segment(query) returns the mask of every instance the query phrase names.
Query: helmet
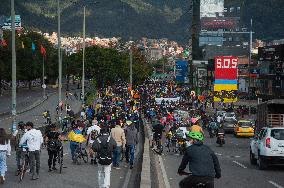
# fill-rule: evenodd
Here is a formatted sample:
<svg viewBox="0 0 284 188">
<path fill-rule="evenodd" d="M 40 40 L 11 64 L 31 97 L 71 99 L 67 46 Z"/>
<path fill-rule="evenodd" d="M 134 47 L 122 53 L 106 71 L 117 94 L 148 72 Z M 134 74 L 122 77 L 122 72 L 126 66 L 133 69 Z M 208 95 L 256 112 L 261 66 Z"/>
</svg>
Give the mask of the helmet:
<svg viewBox="0 0 284 188">
<path fill-rule="evenodd" d="M 195 140 L 199 140 L 200 141 L 204 140 L 204 137 L 202 133 L 198 132 L 190 132 L 186 135 L 189 137 Z"/>
</svg>

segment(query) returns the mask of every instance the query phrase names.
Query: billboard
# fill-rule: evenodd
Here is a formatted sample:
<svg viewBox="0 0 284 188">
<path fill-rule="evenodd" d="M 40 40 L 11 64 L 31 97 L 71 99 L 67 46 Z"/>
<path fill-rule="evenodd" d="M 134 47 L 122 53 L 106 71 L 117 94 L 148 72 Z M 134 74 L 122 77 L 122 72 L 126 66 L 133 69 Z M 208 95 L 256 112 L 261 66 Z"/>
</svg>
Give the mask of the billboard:
<svg viewBox="0 0 284 188">
<path fill-rule="evenodd" d="M 21 20 L 21 19 L 20 15 L 15 15 L 15 26 L 16 30 L 20 30 L 22 29 Z M 12 26 L 11 21 L 11 17 L 7 18 L 6 18 L 5 22 L 3 24 L 2 29 L 9 30 L 11 30 L 11 24 Z"/>
<path fill-rule="evenodd" d="M 237 82 L 238 74 L 238 58 L 233 56 L 219 56 L 215 57 L 215 72 L 214 93 L 214 101 L 217 102 L 221 102 L 219 101 L 226 102 L 236 102 L 237 100 L 238 80 Z"/>
<path fill-rule="evenodd" d="M 217 12 L 220 16 L 223 15 L 224 9 L 224 0 L 201 0 L 200 3 L 200 17 L 216 17 L 216 14 Z"/>
<path fill-rule="evenodd" d="M 226 80 L 236 80 L 238 75 L 238 59 L 237 57 L 229 56 L 219 56 L 215 57 L 215 80 L 221 79 Z"/>
<path fill-rule="evenodd" d="M 237 18 L 223 17 L 216 18 L 212 17 L 202 17 L 201 20 L 201 28 L 202 30 L 219 29 L 236 29 L 238 25 L 238 20 Z"/>
<path fill-rule="evenodd" d="M 188 61 L 181 60 L 177 60 L 179 61 L 176 61 L 176 81 L 179 82 L 188 83 L 189 79 L 188 78 Z"/>
</svg>

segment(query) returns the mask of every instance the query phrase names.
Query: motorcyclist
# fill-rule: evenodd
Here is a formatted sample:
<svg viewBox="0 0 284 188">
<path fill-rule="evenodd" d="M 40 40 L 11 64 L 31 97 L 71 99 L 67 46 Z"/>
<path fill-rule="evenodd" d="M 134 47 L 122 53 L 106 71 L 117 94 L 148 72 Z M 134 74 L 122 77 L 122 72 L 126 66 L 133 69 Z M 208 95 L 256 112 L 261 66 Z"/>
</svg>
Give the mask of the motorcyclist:
<svg viewBox="0 0 284 188">
<path fill-rule="evenodd" d="M 214 188 L 214 178 L 221 178 L 221 171 L 218 159 L 214 152 L 207 146 L 203 144 L 204 137 L 202 133 L 198 132 L 189 132 L 188 135 L 191 146 L 187 147 L 181 163 L 178 169 L 178 174 L 183 175 L 185 174 L 184 170 L 189 163 L 189 170 L 191 174 L 182 180 L 179 184 L 180 188 L 185 188 L 194 187 L 198 184 L 204 184 L 208 188 Z"/>
</svg>

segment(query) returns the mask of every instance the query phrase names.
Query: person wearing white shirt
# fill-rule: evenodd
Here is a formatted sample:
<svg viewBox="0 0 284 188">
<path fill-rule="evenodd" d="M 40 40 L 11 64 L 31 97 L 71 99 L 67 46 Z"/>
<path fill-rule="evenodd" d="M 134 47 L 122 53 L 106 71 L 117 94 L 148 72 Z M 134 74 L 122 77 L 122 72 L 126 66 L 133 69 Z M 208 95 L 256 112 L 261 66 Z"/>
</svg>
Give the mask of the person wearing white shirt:
<svg viewBox="0 0 284 188">
<path fill-rule="evenodd" d="M 6 160 L 7 156 L 10 156 L 11 154 L 11 150 L 10 139 L 9 141 L 8 136 L 3 128 L 0 128 L 0 184 L 3 184 L 5 180 L 5 174 L 7 170 L 7 165 Z"/>
<path fill-rule="evenodd" d="M 22 145 L 26 143 L 28 148 L 30 161 L 30 167 L 32 176 L 32 180 L 34 180 L 39 179 L 40 161 L 40 152 L 41 146 L 43 142 L 43 138 L 42 133 L 38 130 L 34 129 L 33 126 L 34 126 L 32 122 L 27 122 L 26 125 L 27 131 L 23 136 L 21 139 L 19 144 Z M 36 169 L 36 175 L 35 172 L 35 167 Z"/>
<path fill-rule="evenodd" d="M 98 123 L 97 119 L 92 121 L 92 126 L 87 129 L 88 141 L 89 154 L 91 159 L 91 164 L 97 164 L 96 160 L 94 156 L 95 155 L 92 149 L 92 147 L 93 143 L 96 138 L 100 133 L 100 129 L 102 129 L 97 125 Z"/>
</svg>

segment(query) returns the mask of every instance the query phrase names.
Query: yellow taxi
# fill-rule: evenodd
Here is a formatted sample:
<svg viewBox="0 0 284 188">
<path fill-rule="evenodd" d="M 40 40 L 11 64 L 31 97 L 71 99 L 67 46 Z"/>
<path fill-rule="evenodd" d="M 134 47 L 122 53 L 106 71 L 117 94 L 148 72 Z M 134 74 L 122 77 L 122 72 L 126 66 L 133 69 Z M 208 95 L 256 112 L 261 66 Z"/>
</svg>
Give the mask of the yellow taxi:
<svg viewBox="0 0 284 188">
<path fill-rule="evenodd" d="M 247 120 L 239 120 L 234 130 L 234 134 L 235 136 L 246 137 L 253 137 L 254 135 L 254 127 L 251 121 Z"/>
</svg>

